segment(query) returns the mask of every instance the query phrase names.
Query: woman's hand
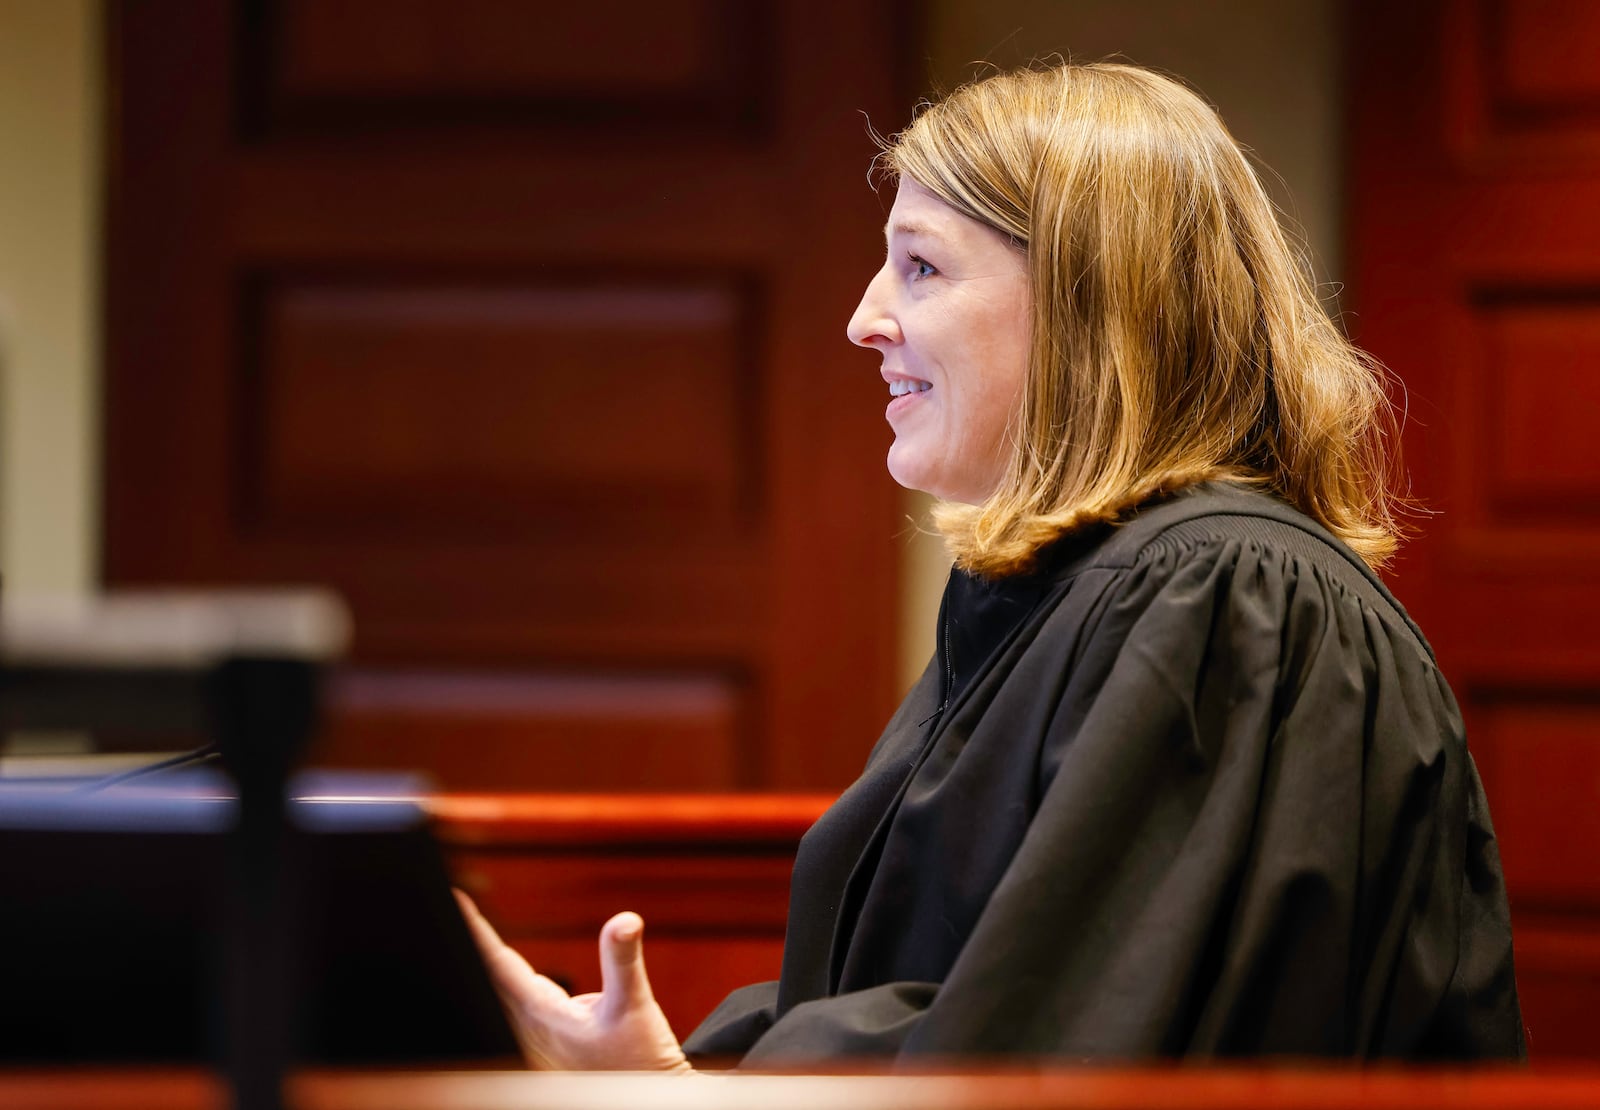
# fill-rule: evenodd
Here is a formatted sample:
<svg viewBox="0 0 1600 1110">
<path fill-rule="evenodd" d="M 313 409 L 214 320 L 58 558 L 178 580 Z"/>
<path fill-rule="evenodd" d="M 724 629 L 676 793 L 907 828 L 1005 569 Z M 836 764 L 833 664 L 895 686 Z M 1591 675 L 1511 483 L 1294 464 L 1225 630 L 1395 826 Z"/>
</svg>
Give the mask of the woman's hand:
<svg viewBox="0 0 1600 1110">
<path fill-rule="evenodd" d="M 456 896 L 511 1022 L 522 1052 L 532 1067 L 550 1070 L 693 1070 L 651 991 L 642 954 L 642 920 L 632 912 L 620 913 L 607 921 L 600 931 L 599 949 L 603 988 L 600 993 L 571 996 L 551 979 L 537 973 L 520 954 L 505 944 L 468 896 L 458 890 Z"/>
</svg>

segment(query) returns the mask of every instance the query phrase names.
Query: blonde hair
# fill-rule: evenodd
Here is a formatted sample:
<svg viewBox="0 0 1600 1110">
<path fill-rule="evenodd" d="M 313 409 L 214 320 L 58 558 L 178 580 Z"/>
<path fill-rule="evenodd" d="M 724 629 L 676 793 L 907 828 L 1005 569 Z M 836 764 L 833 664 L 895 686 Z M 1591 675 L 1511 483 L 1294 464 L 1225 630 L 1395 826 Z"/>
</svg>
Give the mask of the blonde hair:
<svg viewBox="0 0 1600 1110">
<path fill-rule="evenodd" d="M 1269 490 L 1323 524 L 1375 568 L 1394 552 L 1398 531 L 1389 484 L 1392 414 L 1377 364 L 1351 345 L 1320 303 L 1307 264 L 1286 235 L 1254 171 L 1212 108 L 1176 81 L 1137 67 L 1105 63 L 1022 70 L 973 82 L 926 109 L 886 146 L 880 162 L 892 177 L 908 177 L 957 210 L 1007 235 L 1027 253 L 1032 293 L 1030 360 L 1020 410 L 1012 417 L 1013 452 L 999 488 L 982 505 L 939 504 L 933 516 L 960 568 L 994 577 L 1029 570 L 1041 546 L 1087 524 L 1112 521 L 1151 497 L 1212 479 L 1244 480 Z"/>
</svg>

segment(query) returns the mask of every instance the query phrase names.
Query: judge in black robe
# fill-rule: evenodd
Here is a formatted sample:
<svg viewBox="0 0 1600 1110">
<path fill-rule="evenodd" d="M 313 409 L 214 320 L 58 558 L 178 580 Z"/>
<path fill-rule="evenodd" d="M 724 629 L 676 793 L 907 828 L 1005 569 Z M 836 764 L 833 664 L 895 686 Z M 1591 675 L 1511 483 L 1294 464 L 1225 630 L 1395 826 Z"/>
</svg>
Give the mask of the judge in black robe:
<svg viewBox="0 0 1600 1110">
<path fill-rule="evenodd" d="M 1098 1059 L 1275 1054 L 1424 1058 L 1519 1057 L 1524 1053 L 1505 896 L 1492 828 L 1455 704 L 1423 636 L 1361 560 L 1314 522 L 1266 495 L 1216 482 L 1149 507 L 1124 526 L 1071 537 L 1049 548 L 1035 573 L 990 581 L 953 571 L 940 614 L 938 652 L 874 748 L 864 773 L 803 839 L 796 864 L 781 979 L 735 991 L 684 1044 L 691 1057 L 741 1057 L 748 1066 L 854 1056 L 1049 1055 Z"/>
<path fill-rule="evenodd" d="M 994 76 L 955 91 L 887 144 L 883 164 L 898 181 L 884 256 L 847 328 L 852 341 L 879 354 L 890 395 L 891 475 L 942 500 L 936 519 L 956 564 L 943 604 L 937 655 L 872 752 L 865 773 L 804 839 L 796 864 L 781 979 L 736 992 L 681 1046 L 655 1003 L 641 962 L 638 920 L 623 913 L 601 928 L 603 991 L 598 1000 L 572 1000 L 476 924 L 529 1058 L 541 1067 L 686 1068 L 687 1053 L 764 1065 L 862 1056 L 1138 1059 L 1175 1056 L 1518 1057 L 1523 1051 L 1506 902 L 1491 825 L 1453 701 L 1422 636 L 1369 570 L 1393 551 L 1381 383 L 1325 313 L 1248 162 L 1208 105 L 1174 80 L 1132 66 L 1067 64 Z"/>
</svg>

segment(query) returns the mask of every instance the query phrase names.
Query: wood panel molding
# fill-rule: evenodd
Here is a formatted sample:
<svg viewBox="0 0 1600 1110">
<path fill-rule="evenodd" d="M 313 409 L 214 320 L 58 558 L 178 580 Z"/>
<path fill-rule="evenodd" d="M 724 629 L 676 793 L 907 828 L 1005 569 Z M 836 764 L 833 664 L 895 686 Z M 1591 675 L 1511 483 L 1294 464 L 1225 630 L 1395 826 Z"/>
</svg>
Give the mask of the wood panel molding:
<svg viewBox="0 0 1600 1110">
<path fill-rule="evenodd" d="M 347 141 L 422 132 L 554 133 L 572 137 L 596 127 L 640 139 L 667 134 L 721 135 L 743 141 L 765 132 L 776 95 L 769 60 L 775 52 L 773 12 L 769 5 L 731 0 L 678 0 L 669 4 L 629 5 L 606 18 L 587 7 L 478 0 L 246 0 L 238 43 L 241 130 L 255 142 L 311 138 Z"/>
<path fill-rule="evenodd" d="M 1363 0 L 1350 8 L 1351 180 L 1351 302 L 1361 329 L 1355 338 L 1403 379 L 1409 415 L 1404 437 L 1413 493 L 1427 509 L 1395 575 L 1396 590 L 1428 635 L 1460 701 L 1493 813 L 1510 899 L 1532 1058 L 1596 1054 L 1600 993 L 1595 938 L 1600 932 L 1600 820 L 1600 529 L 1600 471 L 1591 416 L 1600 403 L 1600 146 L 1600 7 L 1580 0 L 1437 0 L 1416 5 Z"/>
<path fill-rule="evenodd" d="M 642 796 L 603 794 L 480 794 L 452 793 L 428 798 L 425 804 L 439 839 L 448 846 L 466 847 L 490 844 L 549 848 L 579 843 L 589 845 L 641 844 L 692 845 L 715 844 L 794 849 L 805 832 L 836 799 L 829 794 L 653 794 Z"/>
<path fill-rule="evenodd" d="M 1592 1058 L 1595 1051 L 1590 1032 L 1593 1015 L 1593 1000 L 1600 991 L 1600 932 L 1591 916 L 1564 918 L 1526 909 L 1514 901 L 1513 910 L 1518 993 L 1528 1019 L 1527 1032 L 1530 1057 L 1540 1061 Z"/>
<path fill-rule="evenodd" d="M 1600 412 L 1600 377 L 1593 370 L 1600 362 L 1600 285 L 1585 287 L 1481 291 L 1471 299 L 1480 331 L 1476 345 L 1482 353 L 1481 382 L 1459 392 L 1477 401 L 1476 412 L 1465 412 L 1456 433 L 1462 445 L 1476 445 L 1474 471 L 1456 484 L 1459 491 L 1473 490 L 1487 502 L 1474 516 L 1506 523 L 1537 524 L 1559 530 L 1577 519 L 1600 517 L 1600 451 L 1595 451 L 1593 414 Z"/>
<path fill-rule="evenodd" d="M 1514 907 L 1548 911 L 1600 911 L 1600 869 L 1596 869 L 1593 849 L 1600 841 L 1600 693 L 1586 686 L 1492 687 L 1473 685 L 1461 691 L 1473 751 L 1486 787 Z M 1560 768 L 1560 776 L 1552 776 L 1550 768 Z M 1600 921 L 1591 924 L 1600 933 Z"/>
<path fill-rule="evenodd" d="M 1454 571 L 1492 582 L 1517 573 L 1537 580 L 1557 571 L 1566 580 L 1600 579 L 1600 455 L 1592 449 L 1592 413 L 1600 408 L 1600 380 L 1590 370 L 1600 356 L 1600 276 L 1590 259 L 1587 274 L 1558 271 L 1542 245 L 1551 231 L 1508 224 L 1496 258 L 1482 257 L 1497 248 L 1464 241 L 1454 249 L 1478 256 L 1473 277 L 1449 282 L 1451 327 L 1431 357 L 1439 368 L 1426 379 L 1407 367 L 1418 392 L 1410 394 L 1409 437 L 1414 444 L 1429 441 L 1435 456 L 1449 460 L 1428 478 L 1429 506 L 1440 514 L 1423 525 Z M 1514 623 L 1524 618 L 1514 610 L 1502 618 Z"/>
<path fill-rule="evenodd" d="M 1600 82 L 1593 64 L 1592 44 L 1600 35 L 1600 10 L 1586 0 L 1452 0 L 1444 5 L 1440 28 L 1448 44 L 1444 54 L 1448 117 L 1444 127 L 1462 167 L 1499 168 L 1518 162 L 1549 168 L 1600 158 Z"/>
<path fill-rule="evenodd" d="M 1591 124 L 1600 123 L 1600 72 L 1595 68 L 1591 47 L 1600 37 L 1600 8 L 1586 0 L 1492 0 L 1487 4 L 1486 37 L 1494 64 L 1491 81 L 1494 106 L 1501 115 L 1589 115 Z"/>
<path fill-rule="evenodd" d="M 439 789 L 485 791 L 512 781 L 527 786 L 652 791 L 751 787 L 759 780 L 759 748 L 752 740 L 753 692 L 748 683 L 726 673 L 633 675 L 623 673 L 436 671 L 354 669 L 335 675 L 329 684 L 326 731 L 317 751 L 319 764 L 371 769 L 426 768 Z"/>
<path fill-rule="evenodd" d="M 248 326 L 240 332 L 241 399 L 240 528 L 260 538 L 334 531 L 444 545 L 490 536 L 617 538 L 658 543 L 685 531 L 747 544 L 759 536 L 763 464 L 758 433 L 766 386 L 750 355 L 760 344 L 756 286 L 740 276 L 533 280 L 457 275 L 405 282 L 391 272 L 386 279 L 308 277 L 280 274 L 246 283 Z"/>
</svg>

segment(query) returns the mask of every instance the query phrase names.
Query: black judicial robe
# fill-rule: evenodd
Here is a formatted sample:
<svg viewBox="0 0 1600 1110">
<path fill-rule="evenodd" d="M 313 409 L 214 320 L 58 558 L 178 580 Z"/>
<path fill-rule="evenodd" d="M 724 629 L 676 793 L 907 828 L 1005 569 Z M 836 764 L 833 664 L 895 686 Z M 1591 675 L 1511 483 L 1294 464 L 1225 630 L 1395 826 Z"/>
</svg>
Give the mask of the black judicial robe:
<svg viewBox="0 0 1600 1110">
<path fill-rule="evenodd" d="M 1218 482 L 1147 507 L 1125 524 L 1053 544 L 1033 575 L 989 581 L 953 572 L 941 610 L 939 650 L 874 747 L 863 775 L 804 837 L 796 860 L 781 980 L 736 990 L 684 1044 L 691 1057 L 740 1057 L 752 1067 L 861 1055 L 915 1057 L 1046 1055 L 1091 1059 L 1280 1054 L 1424 1059 L 1524 1056 L 1506 900 L 1492 826 L 1455 703 L 1420 632 L 1357 557 L 1312 521 L 1266 495 Z"/>
</svg>

